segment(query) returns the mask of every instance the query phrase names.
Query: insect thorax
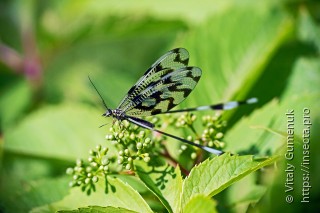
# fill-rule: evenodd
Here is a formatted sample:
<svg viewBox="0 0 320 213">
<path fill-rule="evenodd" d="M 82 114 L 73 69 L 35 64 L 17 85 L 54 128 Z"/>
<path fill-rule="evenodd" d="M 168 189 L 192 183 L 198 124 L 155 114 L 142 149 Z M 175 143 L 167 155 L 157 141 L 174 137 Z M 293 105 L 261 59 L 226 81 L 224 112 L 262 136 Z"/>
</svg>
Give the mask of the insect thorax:
<svg viewBox="0 0 320 213">
<path fill-rule="evenodd" d="M 105 114 L 105 116 L 109 117 L 110 116 L 117 119 L 117 120 L 121 120 L 120 121 L 125 119 L 125 115 L 123 111 L 119 109 L 117 109 L 111 110 L 109 108 Z"/>
</svg>

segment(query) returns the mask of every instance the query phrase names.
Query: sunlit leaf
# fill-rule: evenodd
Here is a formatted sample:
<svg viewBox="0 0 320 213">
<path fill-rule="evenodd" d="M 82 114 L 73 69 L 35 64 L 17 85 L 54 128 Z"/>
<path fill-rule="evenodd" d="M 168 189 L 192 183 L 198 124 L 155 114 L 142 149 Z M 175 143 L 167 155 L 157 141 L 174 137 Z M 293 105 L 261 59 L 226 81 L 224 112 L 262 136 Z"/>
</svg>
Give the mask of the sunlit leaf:
<svg viewBox="0 0 320 213">
<path fill-rule="evenodd" d="M 123 208 L 109 207 L 93 206 L 90 206 L 86 207 L 80 208 L 76 210 L 67 210 L 57 211 L 60 213 L 107 213 L 105 212 L 112 213 L 134 213 L 137 211 L 133 211 Z"/>
<path fill-rule="evenodd" d="M 179 212 L 180 206 L 180 198 L 182 187 L 182 180 L 181 173 L 179 167 L 174 168 L 168 165 L 160 167 L 153 168 L 149 168 L 145 165 L 140 163 L 141 164 L 136 165 L 137 169 L 137 173 L 142 182 L 159 198 L 159 199 L 167 209 L 170 212 Z"/>
<path fill-rule="evenodd" d="M 182 208 L 194 197 L 198 195 L 203 195 L 211 197 L 218 193 L 240 179 L 249 174 L 264 166 L 275 162 L 278 158 L 277 156 L 269 158 L 265 160 L 259 161 L 253 160 L 252 156 L 230 156 L 229 154 L 225 154 L 203 162 L 197 166 L 192 169 L 190 175 L 184 180 L 183 184 L 183 188 L 181 200 L 181 204 Z"/>
<path fill-rule="evenodd" d="M 88 194 L 82 192 L 80 188 L 74 188 L 70 190 L 70 194 L 68 195 L 62 200 L 33 210 L 33 212 L 45 212 L 61 210 L 70 210 L 82 207 L 91 206 L 108 206 L 117 208 L 119 207 L 138 212 L 152 212 L 150 208 L 141 196 L 129 185 L 124 183 L 118 179 L 108 178 L 106 183 L 102 178 L 96 185 L 96 191 L 91 193 L 91 195 L 86 195 Z"/>
</svg>

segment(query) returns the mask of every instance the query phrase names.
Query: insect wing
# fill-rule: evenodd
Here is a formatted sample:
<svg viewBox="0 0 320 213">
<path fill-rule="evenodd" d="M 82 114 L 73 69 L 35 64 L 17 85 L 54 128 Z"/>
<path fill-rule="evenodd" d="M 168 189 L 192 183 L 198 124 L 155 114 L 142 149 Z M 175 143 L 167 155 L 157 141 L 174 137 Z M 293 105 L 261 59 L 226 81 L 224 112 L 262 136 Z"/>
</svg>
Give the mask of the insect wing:
<svg viewBox="0 0 320 213">
<path fill-rule="evenodd" d="M 189 54 L 187 50 L 183 48 L 177 48 L 168 52 L 157 60 L 144 74 L 137 82 L 134 86 L 132 86 L 125 97 L 123 98 L 118 107 L 120 109 L 125 109 L 140 92 L 148 87 L 153 83 L 160 80 L 164 76 L 173 71 L 180 68 L 185 67 L 188 65 L 189 58 Z"/>
<path fill-rule="evenodd" d="M 172 72 L 171 72 L 164 76 L 159 80 L 150 84 L 147 88 L 136 95 L 130 104 L 124 110 L 128 116 L 146 116 L 153 115 L 164 112 L 168 111 L 183 101 L 191 92 L 195 87 L 199 80 L 201 76 L 201 69 L 197 67 L 184 67 Z"/>
</svg>

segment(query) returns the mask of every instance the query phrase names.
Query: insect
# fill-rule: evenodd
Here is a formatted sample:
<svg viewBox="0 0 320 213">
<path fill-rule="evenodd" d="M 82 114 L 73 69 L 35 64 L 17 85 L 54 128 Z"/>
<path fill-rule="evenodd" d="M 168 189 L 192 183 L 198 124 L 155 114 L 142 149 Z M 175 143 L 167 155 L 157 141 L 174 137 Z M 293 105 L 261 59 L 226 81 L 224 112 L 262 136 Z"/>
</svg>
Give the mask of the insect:
<svg viewBox="0 0 320 213">
<path fill-rule="evenodd" d="M 177 48 L 168 52 L 158 59 L 130 89 L 116 109 L 109 109 L 101 95 L 93 83 L 89 77 L 89 79 L 94 88 L 97 92 L 101 99 L 106 111 L 102 116 L 111 117 L 120 121 L 126 120 L 143 128 L 165 135 L 183 142 L 200 148 L 214 154 L 219 155 L 223 153 L 222 151 L 198 144 L 193 142 L 159 130 L 155 129 L 155 125 L 139 117 L 150 116 L 164 113 L 185 112 L 203 110 L 222 110 L 231 109 L 243 104 L 249 104 L 257 102 L 257 98 L 253 98 L 243 101 L 234 101 L 225 103 L 171 111 L 170 110 L 179 104 L 190 94 L 197 84 L 201 76 L 202 72 L 199 67 L 192 66 L 188 66 L 189 54 L 187 50 L 183 48 Z"/>
</svg>

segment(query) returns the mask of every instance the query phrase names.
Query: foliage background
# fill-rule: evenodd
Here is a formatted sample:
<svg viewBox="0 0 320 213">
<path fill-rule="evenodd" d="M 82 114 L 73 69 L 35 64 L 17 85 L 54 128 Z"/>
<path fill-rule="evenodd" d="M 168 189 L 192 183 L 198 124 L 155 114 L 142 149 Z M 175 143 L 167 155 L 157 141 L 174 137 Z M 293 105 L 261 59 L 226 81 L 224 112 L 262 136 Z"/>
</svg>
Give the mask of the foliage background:
<svg viewBox="0 0 320 213">
<path fill-rule="evenodd" d="M 295 203 L 287 204 L 284 199 L 284 161 L 280 161 L 277 168 L 268 168 L 261 177 L 251 175 L 216 196 L 219 212 L 242 212 L 248 210 L 266 212 L 285 210 L 295 212 L 314 210 L 319 194 L 319 164 L 319 109 L 320 62 L 319 58 L 320 42 L 320 4 L 316 1 L 281 0 L 277 1 L 228 0 L 202 1 L 128 1 L 19 1 L 10 1 L 0 1 L 0 132 L 1 158 L 0 209 L 6 212 L 34 210 L 38 207 L 61 200 L 68 194 L 68 179 L 65 175 L 65 168 L 73 164 L 75 158 L 85 158 L 89 149 L 98 144 L 107 145 L 104 136 L 107 130 L 97 127 L 106 121 L 100 116 L 104 109 L 99 105 L 100 101 L 90 85 L 86 76 L 90 75 L 110 107 L 114 109 L 128 89 L 155 60 L 167 51 L 175 47 L 185 47 L 190 53 L 190 64 L 201 67 L 203 74 L 201 81 L 181 107 L 203 105 L 236 99 L 259 97 L 259 104 L 227 112 L 223 116 L 229 121 L 230 127 L 225 139 L 227 143 L 226 151 L 264 155 L 272 154 L 284 146 L 286 134 L 286 111 L 294 108 L 296 113 L 295 122 L 297 143 L 295 147 L 295 165 L 301 165 L 302 109 L 307 106 L 311 111 L 312 124 L 311 135 L 311 204 L 301 204 L 301 174 L 297 168 L 295 175 Z M 151 196 L 148 202 L 156 210 L 163 210 L 155 198 Z M 171 152 L 176 155 L 177 142 L 171 141 Z M 142 186 L 136 186 L 139 192 L 150 196 Z"/>
</svg>

